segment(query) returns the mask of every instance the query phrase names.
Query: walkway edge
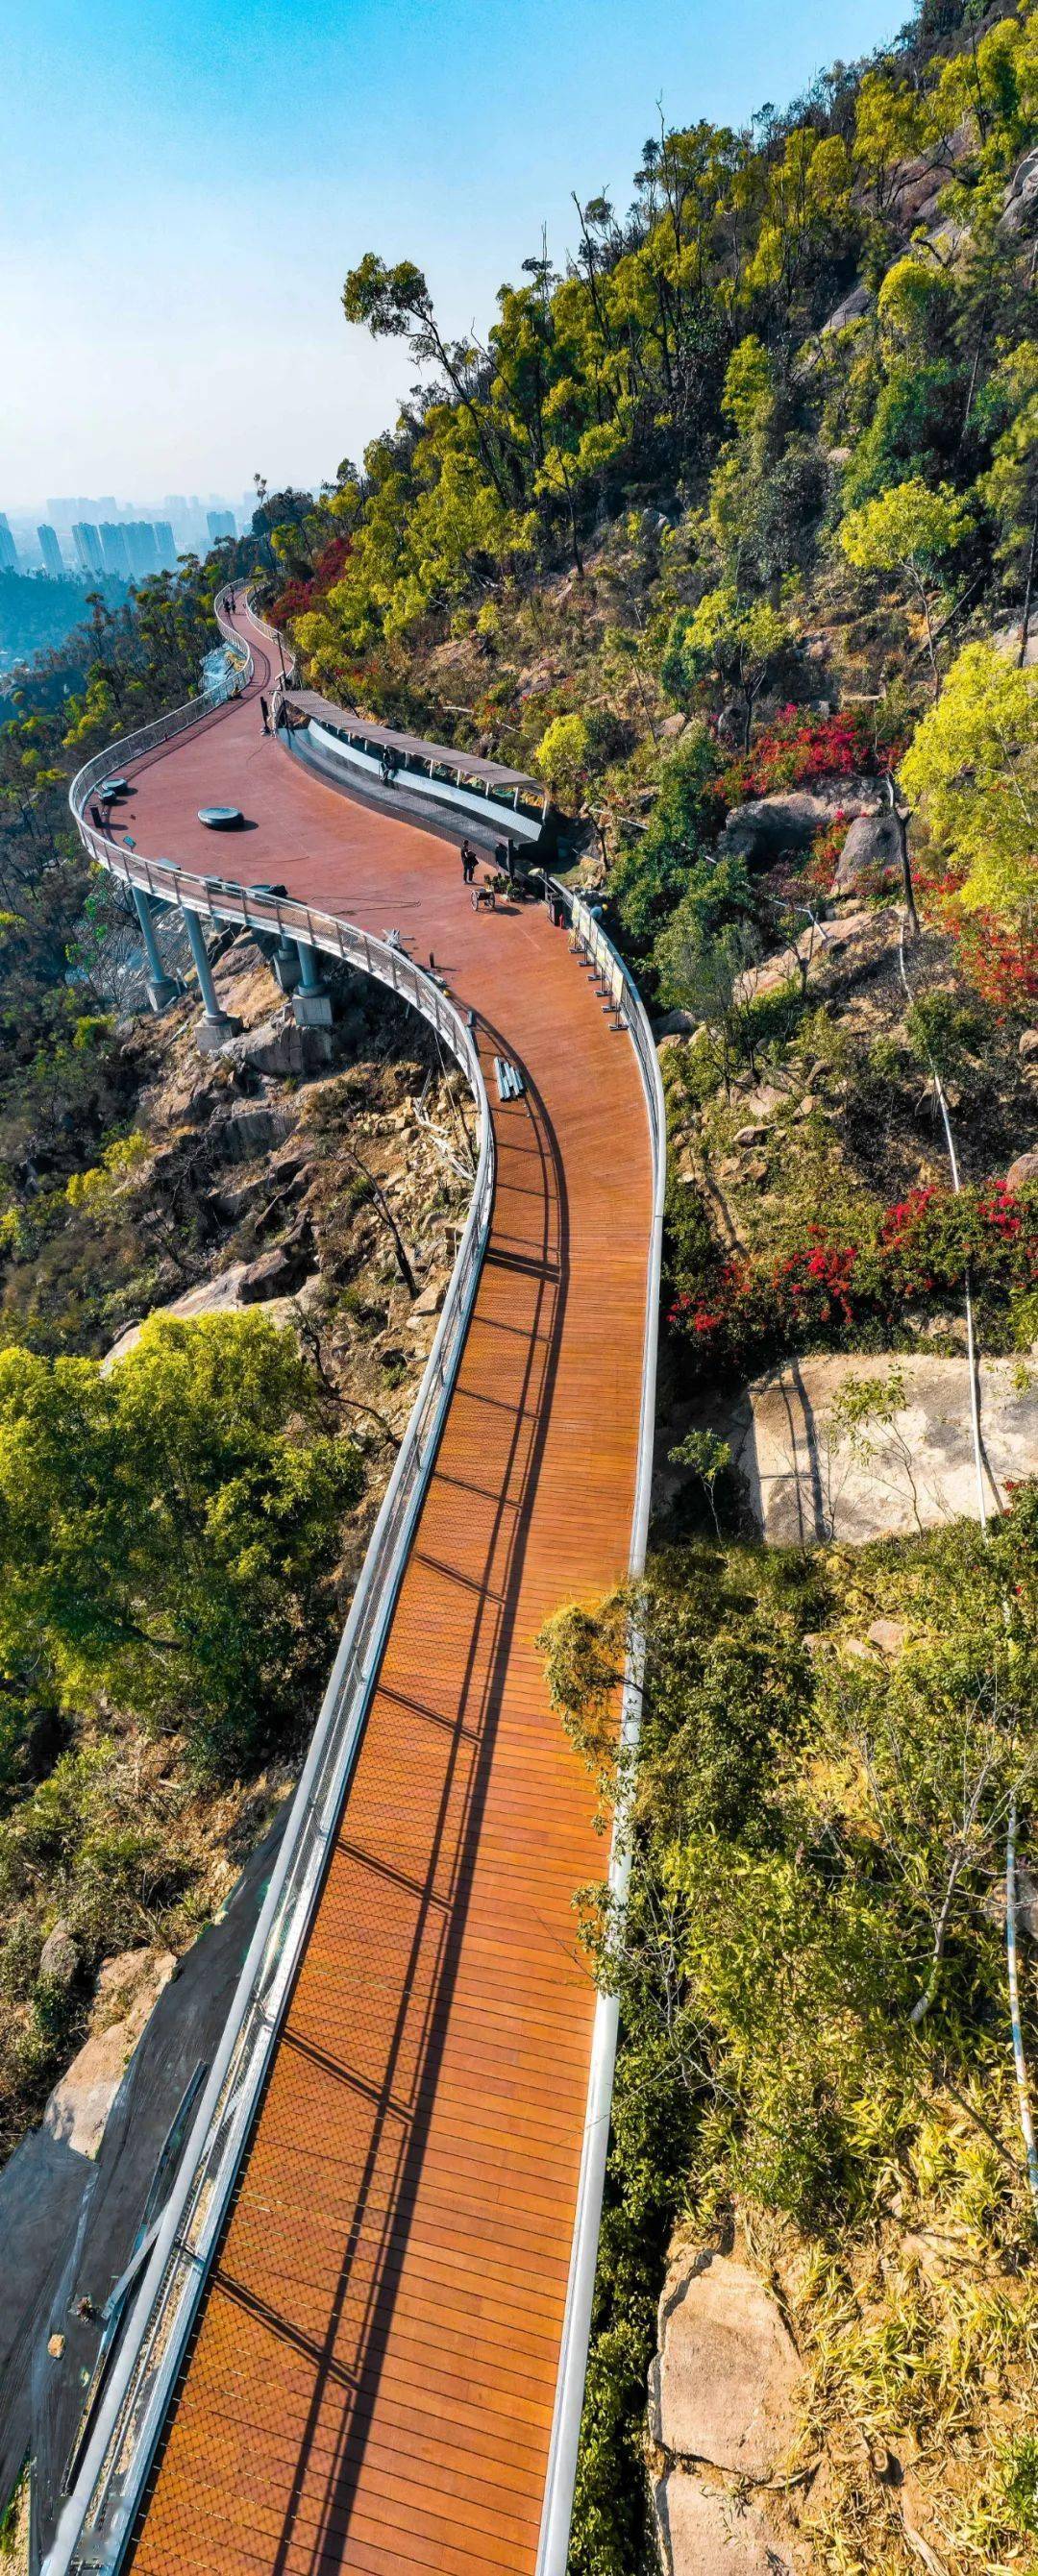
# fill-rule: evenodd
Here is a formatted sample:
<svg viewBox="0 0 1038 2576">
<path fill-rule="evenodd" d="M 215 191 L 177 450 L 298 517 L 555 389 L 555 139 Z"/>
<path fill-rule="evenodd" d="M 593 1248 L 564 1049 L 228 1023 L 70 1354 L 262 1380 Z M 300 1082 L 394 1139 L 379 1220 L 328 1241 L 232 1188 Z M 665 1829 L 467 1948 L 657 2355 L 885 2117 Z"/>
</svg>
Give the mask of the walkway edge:
<svg viewBox="0 0 1038 2576">
<path fill-rule="evenodd" d="M 536 2570 L 536 2576 L 566 2576 L 592 2318 L 598 2247 L 608 2150 L 619 2019 L 618 1999 L 600 1992 L 596 2004 L 578 2194 Z M 654 1446 L 659 1311 L 667 1153 L 666 1108 L 657 1049 L 637 986 L 588 904 L 554 881 L 551 890 L 570 914 L 573 936 L 597 972 L 631 1038 L 643 1080 L 653 1160 L 653 1207 L 648 1266 L 638 1458 L 630 1558 L 632 1577 L 643 1571 L 647 1547 Z M 621 1707 L 621 1747 L 632 1756 L 640 1736 L 642 1692 L 640 1641 L 636 1638 L 628 1661 Z M 614 1902 L 623 1912 L 629 1883 L 630 1853 L 622 1805 L 614 1820 L 608 1880 Z"/>
</svg>

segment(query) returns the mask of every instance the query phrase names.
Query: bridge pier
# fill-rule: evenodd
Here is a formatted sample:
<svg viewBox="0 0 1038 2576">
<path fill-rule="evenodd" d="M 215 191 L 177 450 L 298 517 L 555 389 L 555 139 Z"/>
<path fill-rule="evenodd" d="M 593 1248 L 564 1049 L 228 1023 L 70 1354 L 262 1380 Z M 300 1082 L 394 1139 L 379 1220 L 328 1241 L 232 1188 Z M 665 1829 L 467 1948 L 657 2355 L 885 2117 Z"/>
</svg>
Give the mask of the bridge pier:
<svg viewBox="0 0 1038 2576">
<path fill-rule="evenodd" d="M 319 972 L 316 951 L 307 942 L 297 941 L 297 947 L 300 972 L 300 988 L 294 993 L 293 1013 L 298 1026 L 329 1028 L 332 1024 L 332 1009 L 331 998 Z"/>
<path fill-rule="evenodd" d="M 269 961 L 280 990 L 287 995 L 294 994 L 300 982 L 302 971 L 300 952 L 295 942 L 287 937 L 283 937 L 272 952 Z"/>
<path fill-rule="evenodd" d="M 219 1004 L 200 920 L 194 910 L 184 907 L 184 917 L 203 1004 L 204 1015 L 197 1033 L 197 1045 L 202 1054 L 214 1052 L 241 1029 L 240 1020 L 224 1011 Z"/>
<path fill-rule="evenodd" d="M 179 979 L 165 972 L 158 944 L 151 897 L 144 889 L 134 885 L 132 891 L 149 970 L 147 988 L 149 1008 L 158 1015 L 164 1014 L 183 989 Z"/>
</svg>

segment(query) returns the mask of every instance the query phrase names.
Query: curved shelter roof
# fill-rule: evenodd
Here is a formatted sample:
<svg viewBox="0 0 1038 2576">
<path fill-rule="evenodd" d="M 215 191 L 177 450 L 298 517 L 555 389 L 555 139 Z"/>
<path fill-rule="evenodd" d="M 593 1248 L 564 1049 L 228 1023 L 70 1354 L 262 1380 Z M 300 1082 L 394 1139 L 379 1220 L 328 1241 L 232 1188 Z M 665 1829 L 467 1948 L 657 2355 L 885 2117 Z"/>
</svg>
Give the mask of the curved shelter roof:
<svg viewBox="0 0 1038 2576">
<path fill-rule="evenodd" d="M 545 799 L 548 793 L 543 781 L 481 756 L 435 743 L 400 729 L 383 726 L 327 700 L 314 691 L 292 689 L 288 703 L 295 710 L 349 740 L 370 745 L 377 752 L 388 746 L 406 759 L 427 763 L 461 780 L 473 781 L 491 791 L 510 793 L 517 790 Z"/>
</svg>

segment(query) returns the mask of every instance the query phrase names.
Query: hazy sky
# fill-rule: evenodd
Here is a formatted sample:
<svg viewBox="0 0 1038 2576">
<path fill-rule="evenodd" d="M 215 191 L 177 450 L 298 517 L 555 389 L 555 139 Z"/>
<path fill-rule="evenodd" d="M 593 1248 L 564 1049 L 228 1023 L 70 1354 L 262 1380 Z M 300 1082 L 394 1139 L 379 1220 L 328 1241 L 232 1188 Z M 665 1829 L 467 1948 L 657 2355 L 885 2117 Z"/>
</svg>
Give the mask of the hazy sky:
<svg viewBox="0 0 1038 2576">
<path fill-rule="evenodd" d="M 368 248 L 421 261 L 447 326 L 489 325 L 497 287 L 539 243 L 542 222 L 557 262 L 574 237 L 573 187 L 583 199 L 604 189 L 626 210 L 642 143 L 659 118 L 688 123 L 701 115 L 741 123 L 768 99 L 782 105 L 827 61 L 857 56 L 890 35 L 908 11 L 904 0 L 584 0 L 353 0 L 320 8 L 252 0 L 0 0 L 0 508 L 34 503 L 48 494 L 113 492 L 122 500 L 220 488 L 237 497 L 258 468 L 272 481 L 316 482 L 387 422 L 414 373 L 406 351 L 346 327 L 339 301 L 345 271 Z"/>
</svg>

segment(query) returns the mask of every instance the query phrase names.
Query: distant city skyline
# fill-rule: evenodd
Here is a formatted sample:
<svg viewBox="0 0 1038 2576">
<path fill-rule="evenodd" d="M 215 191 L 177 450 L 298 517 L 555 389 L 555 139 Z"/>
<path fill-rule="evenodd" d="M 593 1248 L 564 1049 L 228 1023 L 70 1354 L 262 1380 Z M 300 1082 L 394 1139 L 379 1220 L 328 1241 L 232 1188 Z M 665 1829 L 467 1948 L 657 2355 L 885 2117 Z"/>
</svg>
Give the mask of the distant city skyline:
<svg viewBox="0 0 1038 2576">
<path fill-rule="evenodd" d="M 87 19 L 73 0 L 38 0 L 35 9 L 5 15 L 0 150 L 7 255 L 0 276 L 0 491 L 4 506 L 56 525 L 44 493 L 96 486 L 137 497 L 193 487 L 206 509 L 247 488 L 254 471 L 312 488 L 392 422 L 417 373 L 407 347 L 346 326 L 339 301 L 346 272 L 369 248 L 420 262 L 449 335 L 492 327 L 497 289 L 546 240 L 560 268 L 577 231 L 574 204 L 604 190 L 625 214 L 646 134 L 703 117 L 743 126 L 767 100 L 783 106 L 834 58 L 853 59 L 894 35 L 908 0 L 786 0 L 731 0 L 723 12 L 696 0 L 511 0 L 351 1 L 350 9 L 291 17 L 251 0 L 93 0 Z M 244 218 L 260 193 L 261 230 Z"/>
</svg>

